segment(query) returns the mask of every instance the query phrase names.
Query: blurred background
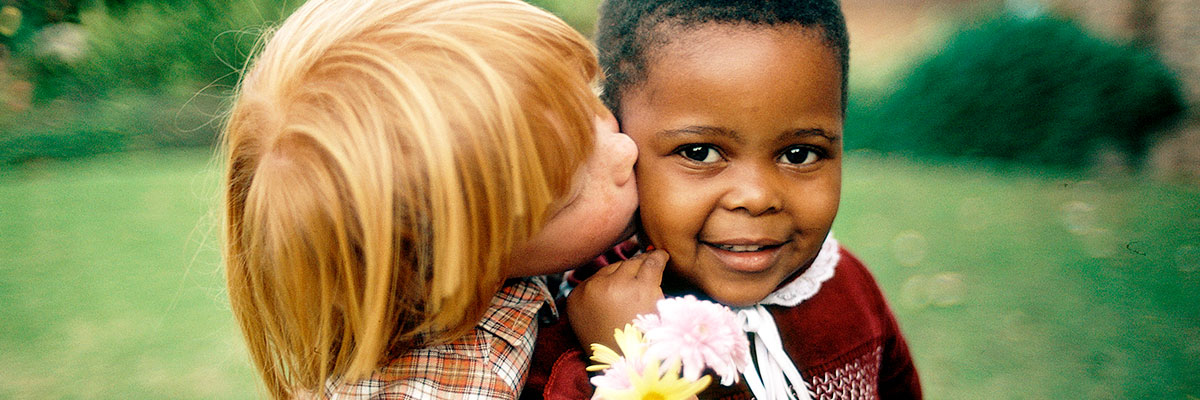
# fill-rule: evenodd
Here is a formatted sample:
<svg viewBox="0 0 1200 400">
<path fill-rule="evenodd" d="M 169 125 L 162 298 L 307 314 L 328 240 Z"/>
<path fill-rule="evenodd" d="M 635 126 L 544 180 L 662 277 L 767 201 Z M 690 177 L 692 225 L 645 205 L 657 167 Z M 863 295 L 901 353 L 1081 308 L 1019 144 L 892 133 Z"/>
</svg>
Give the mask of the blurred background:
<svg viewBox="0 0 1200 400">
<path fill-rule="evenodd" d="M 1200 399 L 1200 117 L 1200 0 L 842 0 L 853 40 L 843 203 L 834 231 L 874 270 L 910 342 L 928 398 L 1139 398 Z M 213 146 L 238 73 L 263 28 L 279 21 L 300 3 L 295 0 L 0 0 L 0 366 L 0 398 L 262 398 L 227 304 L 219 253 L 220 165 Z M 597 0 L 534 0 L 590 36 Z"/>
</svg>

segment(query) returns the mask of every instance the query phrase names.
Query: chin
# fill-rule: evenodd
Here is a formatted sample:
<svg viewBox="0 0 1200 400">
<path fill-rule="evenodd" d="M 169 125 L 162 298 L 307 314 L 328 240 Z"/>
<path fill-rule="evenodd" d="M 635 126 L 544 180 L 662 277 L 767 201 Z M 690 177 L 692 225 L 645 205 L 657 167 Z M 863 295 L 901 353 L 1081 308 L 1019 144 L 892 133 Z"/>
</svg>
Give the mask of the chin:
<svg viewBox="0 0 1200 400">
<path fill-rule="evenodd" d="M 744 307 L 753 306 L 771 293 L 761 293 L 746 291 L 739 291 L 725 286 L 723 290 L 706 290 L 712 299 L 724 305 L 731 307 Z"/>
<path fill-rule="evenodd" d="M 710 281 L 703 281 L 695 280 L 674 270 L 672 265 L 668 269 L 664 275 L 662 289 L 666 295 L 671 296 L 693 295 L 700 299 L 713 301 L 731 307 L 744 307 L 753 306 L 770 294 L 775 288 L 762 289 L 762 285 L 758 285 L 742 283 L 731 282 L 726 280 Z"/>
</svg>

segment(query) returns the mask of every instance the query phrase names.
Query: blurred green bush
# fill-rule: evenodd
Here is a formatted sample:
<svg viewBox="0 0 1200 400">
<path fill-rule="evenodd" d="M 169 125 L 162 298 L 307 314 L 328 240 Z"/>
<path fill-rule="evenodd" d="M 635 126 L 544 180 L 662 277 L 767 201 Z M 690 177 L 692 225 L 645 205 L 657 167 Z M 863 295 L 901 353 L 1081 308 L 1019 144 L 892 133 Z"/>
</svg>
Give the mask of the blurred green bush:
<svg viewBox="0 0 1200 400">
<path fill-rule="evenodd" d="M 299 4 L 283 0 L 212 0 L 204 1 L 134 2 L 112 2 L 112 10 L 99 1 L 78 12 L 78 23 L 33 20 L 28 23 L 45 25 L 22 29 L 34 32 L 16 38 L 6 80 L 28 82 L 27 104 L 9 105 L 0 110 L 0 164 L 40 158 L 65 158 L 126 149 L 205 145 L 213 143 L 217 137 L 219 116 L 236 83 L 240 71 L 265 26 L 275 23 Z"/>
<path fill-rule="evenodd" d="M 1177 78 L 1148 50 L 1115 44 L 1090 35 L 1073 22 L 1049 16 L 1026 18 L 1004 14 L 955 33 L 943 48 L 920 62 L 886 94 L 852 98 L 847 120 L 848 148 L 867 148 L 930 157 L 966 157 L 1072 168 L 1088 165 L 1099 147 L 1117 148 L 1136 163 L 1142 158 L 1156 133 L 1179 117 L 1185 107 Z"/>
</svg>

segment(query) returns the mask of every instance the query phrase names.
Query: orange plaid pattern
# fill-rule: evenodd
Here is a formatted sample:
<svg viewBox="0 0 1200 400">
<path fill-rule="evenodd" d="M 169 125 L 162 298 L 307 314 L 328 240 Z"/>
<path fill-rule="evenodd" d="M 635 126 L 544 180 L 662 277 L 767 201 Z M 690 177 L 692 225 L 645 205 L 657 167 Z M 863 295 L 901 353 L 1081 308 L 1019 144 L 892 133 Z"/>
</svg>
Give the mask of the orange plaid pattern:
<svg viewBox="0 0 1200 400">
<path fill-rule="evenodd" d="M 330 384 L 325 392 L 329 399 L 364 400 L 419 399 L 514 399 L 519 396 L 527 374 L 536 336 L 538 312 L 548 304 L 552 313 L 558 313 L 543 278 L 535 277 L 510 281 L 493 297 L 491 306 L 473 332 L 450 343 L 414 350 L 393 361 L 366 379 L 352 383 Z"/>
</svg>

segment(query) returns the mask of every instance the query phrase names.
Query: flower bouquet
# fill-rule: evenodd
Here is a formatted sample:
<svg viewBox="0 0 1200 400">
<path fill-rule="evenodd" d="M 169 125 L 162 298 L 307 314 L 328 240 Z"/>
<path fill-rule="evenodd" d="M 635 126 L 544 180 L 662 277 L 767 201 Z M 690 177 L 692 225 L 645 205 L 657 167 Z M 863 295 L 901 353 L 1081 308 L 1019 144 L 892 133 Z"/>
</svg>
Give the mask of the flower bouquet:
<svg viewBox="0 0 1200 400">
<path fill-rule="evenodd" d="M 657 313 L 640 315 L 623 329 L 616 329 L 614 335 L 621 354 L 601 344 L 592 344 L 592 360 L 598 364 L 588 367 L 588 371 L 603 371 L 590 380 L 596 389 L 593 399 L 615 400 L 644 399 L 684 400 L 692 397 L 704 390 L 712 381 L 706 370 L 720 377 L 720 383 L 727 386 L 737 382 L 740 370 L 750 363 L 749 345 L 736 314 L 727 307 L 712 302 L 699 300 L 690 296 L 662 299 L 656 303 Z"/>
</svg>

